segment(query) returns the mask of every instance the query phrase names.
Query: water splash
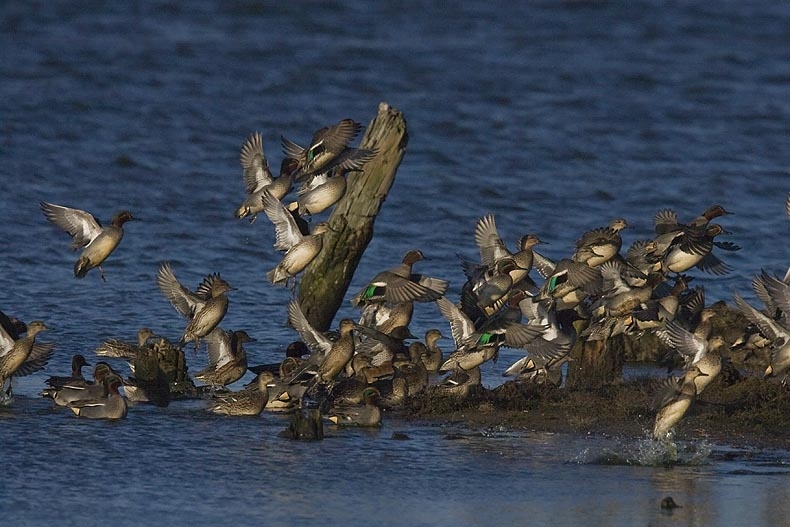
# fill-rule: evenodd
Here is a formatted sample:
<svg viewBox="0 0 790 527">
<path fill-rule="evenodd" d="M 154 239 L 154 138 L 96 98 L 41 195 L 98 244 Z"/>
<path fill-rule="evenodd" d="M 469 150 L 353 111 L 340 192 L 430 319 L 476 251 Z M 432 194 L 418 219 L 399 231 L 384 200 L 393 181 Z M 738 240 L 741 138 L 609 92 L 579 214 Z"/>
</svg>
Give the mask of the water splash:
<svg viewBox="0 0 790 527">
<path fill-rule="evenodd" d="M 584 449 L 571 459 L 569 463 L 599 465 L 655 466 L 682 465 L 689 466 L 703 465 L 707 463 L 713 451 L 712 445 L 704 440 L 691 443 L 677 443 L 671 440 L 663 441 L 657 441 L 651 438 L 644 438 L 635 440 L 618 441 L 614 446 L 590 447 Z"/>
</svg>

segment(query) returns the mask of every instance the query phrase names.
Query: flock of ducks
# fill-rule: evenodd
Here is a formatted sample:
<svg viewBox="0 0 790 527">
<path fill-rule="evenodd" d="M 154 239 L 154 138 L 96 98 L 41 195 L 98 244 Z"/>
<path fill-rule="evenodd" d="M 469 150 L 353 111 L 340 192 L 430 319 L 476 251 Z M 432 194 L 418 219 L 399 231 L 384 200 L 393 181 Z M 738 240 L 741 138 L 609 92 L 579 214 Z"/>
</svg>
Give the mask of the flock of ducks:
<svg viewBox="0 0 790 527">
<path fill-rule="evenodd" d="M 193 377 L 217 390 L 207 410 L 224 415 L 259 415 L 263 410 L 292 411 L 316 400 L 323 414 L 337 424 L 376 426 L 381 422 L 381 408 L 397 408 L 424 391 L 461 400 L 481 384 L 480 365 L 497 358 L 501 346 L 523 350 L 524 356 L 504 371 L 520 382 L 561 384 L 564 365 L 578 339 L 605 341 L 617 335 L 651 331 L 686 359 L 682 376 L 668 378 L 655 398 L 656 418 L 652 437 L 666 440 L 697 398 L 718 375 L 730 344 L 712 332 L 714 311 L 706 307 L 702 288 L 689 288 L 691 269 L 719 275 L 730 272 L 720 253 L 740 248 L 719 238 L 729 233 L 716 220 L 730 213 L 716 204 L 688 222 L 680 222 L 675 212 L 668 209 L 655 213 L 653 237 L 635 242 L 623 253 L 621 233 L 629 224 L 621 218 L 582 234 L 569 256 L 554 262 L 534 249 L 544 242 L 534 232 L 523 235 L 512 251 L 499 235 L 494 214 L 483 215 L 476 224 L 474 240 L 480 258 L 460 260 L 465 279 L 456 302 L 447 297 L 449 281 L 420 274 L 414 267 L 425 257 L 420 249 L 409 250 L 398 264 L 375 275 L 351 300 L 360 311 L 359 320 L 341 319 L 337 331 L 322 333 L 311 326 L 296 299 L 287 304 L 289 323 L 299 336 L 280 364 L 248 366 L 244 344 L 253 340 L 246 332 L 221 329 L 233 287 L 217 273 L 208 274 L 194 291 L 179 282 L 169 262 L 162 263 L 155 279 L 162 294 L 187 322 L 177 346 L 206 344 L 210 364 Z M 345 195 L 347 173 L 361 170 L 377 151 L 348 146 L 361 130 L 361 124 L 346 119 L 317 131 L 306 148 L 283 138 L 284 157 L 278 177 L 271 174 L 259 133 L 252 134 L 242 145 L 240 157 L 247 196 L 234 214 L 253 223 L 263 212 L 274 227 L 275 249 L 283 254 L 281 261 L 265 275 L 272 284 L 294 287 L 301 271 L 321 252 L 329 223 L 318 221 L 310 228 L 313 217 L 328 211 Z M 127 415 L 126 398 L 146 398 L 105 361 L 95 363 L 92 383 L 81 375 L 86 359 L 75 354 L 70 377 L 50 377 L 43 394 L 81 417 L 117 419 Z M 765 376 L 787 375 L 790 365 L 790 271 L 782 279 L 763 272 L 752 283 L 766 309 L 755 309 L 736 294 L 735 303 L 754 326 L 747 345 L 773 347 Z M 44 217 L 72 236 L 72 249 L 82 250 L 73 270 L 80 279 L 95 267 L 106 281 L 102 265 L 121 241 L 124 223 L 135 219 L 129 211 L 118 212 L 106 228 L 86 211 L 41 202 Z M 36 335 L 47 328 L 41 320 L 25 324 L 4 315 L 0 319 L 0 379 L 6 403 L 11 399 L 11 378 L 41 370 L 53 354 L 54 344 L 37 342 Z M 446 336 L 438 329 L 429 330 L 422 341 L 408 331 L 415 302 L 434 303 L 449 325 L 453 351 L 445 355 L 437 343 Z M 135 344 L 110 339 L 95 351 L 99 357 L 131 360 L 160 336 L 143 327 Z M 237 392 L 219 390 L 239 380 L 250 370 L 257 379 Z M 283 202 L 297 183 L 296 201 Z M 785 206 L 790 217 L 790 195 Z"/>
</svg>

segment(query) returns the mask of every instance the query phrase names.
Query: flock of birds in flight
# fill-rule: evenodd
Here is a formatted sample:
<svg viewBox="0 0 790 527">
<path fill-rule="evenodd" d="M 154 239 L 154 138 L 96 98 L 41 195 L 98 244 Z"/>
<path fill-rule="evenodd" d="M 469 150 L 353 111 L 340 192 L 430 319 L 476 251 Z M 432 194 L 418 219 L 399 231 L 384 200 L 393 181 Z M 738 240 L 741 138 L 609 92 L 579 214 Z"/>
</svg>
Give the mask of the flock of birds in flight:
<svg viewBox="0 0 790 527">
<path fill-rule="evenodd" d="M 412 267 L 425 257 L 420 249 L 409 250 L 398 265 L 378 273 L 351 301 L 361 312 L 359 320 L 342 319 L 336 332 L 322 333 L 311 326 L 296 299 L 288 304 L 289 323 L 299 335 L 280 364 L 249 367 L 243 344 L 252 340 L 245 331 L 225 331 L 219 326 L 228 309 L 230 284 L 217 273 L 207 275 L 194 292 L 180 283 L 168 262 L 161 263 L 156 280 L 161 293 L 188 322 L 179 344 L 208 345 L 209 365 L 193 377 L 213 387 L 227 387 L 252 370 L 257 379 L 237 392 L 218 392 L 208 410 L 227 415 L 257 415 L 264 410 L 292 411 L 308 399 L 321 401 L 322 412 L 337 424 L 378 426 L 382 408 L 396 408 L 426 390 L 462 401 L 481 384 L 480 365 L 495 359 L 501 346 L 523 350 L 526 355 L 504 371 L 521 382 L 562 384 L 562 369 L 578 339 L 606 340 L 618 335 L 652 331 L 686 360 L 683 374 L 666 379 L 655 399 L 654 439 L 667 439 L 694 401 L 718 375 L 730 344 L 712 332 L 714 311 L 706 306 L 702 287 L 690 288 L 688 272 L 694 268 L 720 276 L 731 270 L 717 253 L 740 248 L 718 237 L 729 233 L 714 220 L 730 213 L 716 204 L 688 222 L 680 222 L 675 212 L 666 208 L 654 215 L 654 237 L 634 242 L 623 255 L 621 232 L 629 224 L 622 218 L 582 234 L 569 257 L 553 262 L 534 249 L 543 241 L 535 234 L 525 234 L 512 252 L 499 235 L 493 213 L 481 217 L 476 226 L 474 238 L 480 261 L 461 260 L 465 280 L 457 303 L 447 298 L 448 281 L 419 274 Z M 249 218 L 250 224 L 263 212 L 274 226 L 276 250 L 283 253 L 280 263 L 266 274 L 270 283 L 288 286 L 321 251 L 329 223 L 306 221 L 328 210 L 346 194 L 347 173 L 361 170 L 378 152 L 349 146 L 362 129 L 359 123 L 346 119 L 317 131 L 306 149 L 283 138 L 284 158 L 277 178 L 270 171 L 259 132 L 251 135 L 242 145 L 240 157 L 247 197 L 235 212 L 236 218 Z M 50 377 L 43 394 L 82 417 L 124 418 L 128 408 L 120 387 L 131 400 L 146 398 L 105 361 L 95 364 L 92 383 L 82 377 L 83 355 L 74 355 L 71 376 Z M 772 347 L 765 377 L 787 375 L 790 365 L 790 270 L 782 279 L 764 272 L 753 279 L 753 288 L 766 307 L 758 310 L 736 294 L 735 303 L 755 328 L 746 345 Z M 72 237 L 71 249 L 82 250 L 73 270 L 80 279 L 95 267 L 105 281 L 102 264 L 122 240 L 124 223 L 135 219 L 129 211 L 118 212 L 105 228 L 89 212 L 44 202 L 40 205 L 45 217 Z M 11 378 L 41 370 L 52 356 L 55 345 L 36 341 L 38 333 L 48 328 L 42 321 L 24 323 L 0 314 L 0 379 L 6 404 L 11 401 Z M 429 329 L 421 342 L 408 330 L 415 302 L 434 302 L 449 324 L 454 351 L 445 355 L 437 343 L 445 337 L 439 329 Z M 159 337 L 144 327 L 133 345 L 112 339 L 95 351 L 99 356 L 132 359 Z M 297 183 L 296 202 L 282 203 Z M 577 320 L 586 320 L 579 334 Z M 790 195 L 785 209 L 790 217 Z"/>
</svg>

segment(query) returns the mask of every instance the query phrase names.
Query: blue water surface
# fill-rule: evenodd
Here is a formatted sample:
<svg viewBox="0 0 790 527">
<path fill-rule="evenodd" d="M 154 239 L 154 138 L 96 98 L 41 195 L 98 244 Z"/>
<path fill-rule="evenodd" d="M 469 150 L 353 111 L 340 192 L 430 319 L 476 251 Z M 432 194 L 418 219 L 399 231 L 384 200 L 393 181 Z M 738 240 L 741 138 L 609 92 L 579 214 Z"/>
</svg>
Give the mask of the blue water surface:
<svg viewBox="0 0 790 527">
<path fill-rule="evenodd" d="M 518 2 L 506 7 L 488 2 L 233 2 L 203 0 L 191 2 L 6 2 L 0 5 L 0 262 L 0 309 L 29 321 L 39 317 L 54 329 L 40 338 L 58 342 L 55 356 L 45 371 L 17 380 L 15 404 L 0 411 L 0 442 L 4 467 L 0 482 L 0 512 L 9 525 L 76 525 L 101 520 L 114 525 L 316 524 L 383 525 L 515 524 L 788 525 L 779 504 L 788 502 L 787 452 L 737 450 L 690 440 L 688 462 L 667 470 L 633 444 L 607 438 L 464 429 L 460 440 L 449 440 L 447 427 L 388 419 L 377 432 L 334 430 L 323 443 L 295 443 L 277 437 L 285 421 L 269 413 L 255 419 L 218 419 L 196 402 L 176 403 L 166 409 L 138 406 L 121 423 L 83 422 L 36 397 L 48 373 L 67 371 L 72 353 L 89 353 L 109 336 L 131 339 L 141 325 L 177 339 L 185 323 L 156 289 L 154 277 L 161 261 L 171 261 L 176 277 L 194 288 L 207 273 L 220 272 L 235 288 L 224 328 L 243 328 L 258 340 L 247 347 L 253 363 L 275 361 L 295 334 L 285 324 L 289 291 L 266 283 L 265 272 L 279 261 L 265 217 L 251 225 L 232 216 L 244 196 L 238 151 L 249 132 L 261 131 L 271 166 L 280 166 L 280 135 L 304 145 L 316 129 L 349 117 L 367 125 L 383 100 L 405 114 L 410 143 L 351 288 L 353 293 L 379 269 L 395 264 L 409 248 L 419 247 L 432 259 L 419 263 L 420 271 L 449 279 L 454 296 L 464 280 L 455 253 L 475 257 L 474 226 L 479 216 L 492 211 L 508 244 L 531 231 L 550 243 L 541 249 L 553 259 L 569 255 L 579 234 L 622 216 L 632 225 L 625 242 L 651 237 L 654 212 L 670 206 L 686 221 L 717 202 L 736 214 L 718 219 L 742 251 L 720 255 L 735 270 L 723 278 L 694 273 L 710 301 L 729 300 L 734 290 L 752 299 L 750 279 L 762 269 L 783 274 L 790 262 L 784 201 L 790 188 L 790 7 L 780 2 Z M 93 271 L 84 280 L 74 280 L 67 236 L 45 221 L 37 205 L 40 200 L 86 209 L 107 222 L 116 210 L 129 209 L 144 221 L 127 224 L 125 239 L 106 264 L 107 284 Z M 416 334 L 445 323 L 433 305 L 419 305 L 411 330 Z M 669 514 L 657 507 L 666 494 L 685 506 Z M 190 355 L 190 370 L 198 369 L 206 357 Z M 409 441 L 390 440 L 393 430 L 408 433 Z M 487 365 L 492 376 L 508 365 Z M 339 315 L 356 316 L 348 303 Z"/>
</svg>

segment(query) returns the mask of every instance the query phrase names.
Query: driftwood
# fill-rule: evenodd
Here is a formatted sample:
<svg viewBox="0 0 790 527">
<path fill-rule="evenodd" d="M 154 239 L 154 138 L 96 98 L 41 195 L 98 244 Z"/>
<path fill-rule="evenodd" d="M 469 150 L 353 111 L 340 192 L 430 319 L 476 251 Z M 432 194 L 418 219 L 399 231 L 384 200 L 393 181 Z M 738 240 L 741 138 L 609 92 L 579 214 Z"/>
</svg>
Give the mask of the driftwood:
<svg viewBox="0 0 790 527">
<path fill-rule="evenodd" d="M 408 141 L 406 123 L 401 112 L 381 102 L 377 115 L 369 125 L 361 143 L 361 148 L 377 149 L 377 155 L 365 165 L 364 171 L 349 173 L 346 194 L 336 205 L 328 220 L 331 230 L 324 235 L 322 251 L 304 272 L 299 286 L 298 299 L 307 318 L 318 331 L 326 331 L 342 303 L 358 264 L 373 235 L 374 221 L 392 185 Z"/>
</svg>

